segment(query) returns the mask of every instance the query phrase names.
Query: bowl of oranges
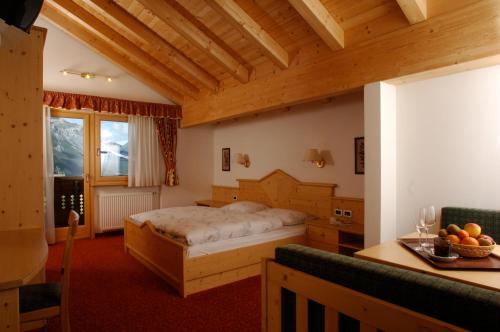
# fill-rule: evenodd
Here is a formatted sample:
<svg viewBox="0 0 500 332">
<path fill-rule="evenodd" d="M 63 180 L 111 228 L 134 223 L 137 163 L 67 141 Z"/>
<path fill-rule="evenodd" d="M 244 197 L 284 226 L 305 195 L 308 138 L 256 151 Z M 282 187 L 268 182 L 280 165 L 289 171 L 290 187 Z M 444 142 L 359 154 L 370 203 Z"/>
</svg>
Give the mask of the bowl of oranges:
<svg viewBox="0 0 500 332">
<path fill-rule="evenodd" d="M 445 238 L 451 243 L 453 250 L 463 257 L 478 258 L 487 257 L 494 250 L 496 243 L 490 236 L 481 233 L 481 227 L 475 223 L 467 223 L 462 230 L 457 224 L 449 224 L 446 229 L 441 229 L 439 232 L 439 236 Z"/>
</svg>

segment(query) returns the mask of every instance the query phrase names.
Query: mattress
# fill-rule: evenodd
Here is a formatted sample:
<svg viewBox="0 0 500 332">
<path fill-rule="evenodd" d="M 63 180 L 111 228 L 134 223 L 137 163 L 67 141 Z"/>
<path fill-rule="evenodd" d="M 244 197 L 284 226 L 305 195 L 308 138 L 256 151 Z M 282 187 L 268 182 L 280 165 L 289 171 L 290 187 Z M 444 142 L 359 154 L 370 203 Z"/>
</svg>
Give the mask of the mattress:
<svg viewBox="0 0 500 332">
<path fill-rule="evenodd" d="M 207 243 L 227 240 L 227 239 L 244 237 L 259 234 L 266 233 L 283 227 L 283 222 L 278 218 L 273 216 L 263 215 L 256 213 L 243 213 L 208 207 L 191 206 L 189 207 L 174 207 L 150 211 L 130 216 L 132 219 L 138 222 L 150 221 L 157 230 L 174 239 L 183 242 L 190 246 Z"/>
<path fill-rule="evenodd" d="M 286 226 L 264 233 L 229 239 L 190 246 L 188 248 L 188 257 L 197 257 L 222 252 L 239 248 L 260 244 L 267 242 L 288 238 L 290 237 L 304 235 L 306 231 L 306 226 L 302 224 L 300 225 Z"/>
</svg>

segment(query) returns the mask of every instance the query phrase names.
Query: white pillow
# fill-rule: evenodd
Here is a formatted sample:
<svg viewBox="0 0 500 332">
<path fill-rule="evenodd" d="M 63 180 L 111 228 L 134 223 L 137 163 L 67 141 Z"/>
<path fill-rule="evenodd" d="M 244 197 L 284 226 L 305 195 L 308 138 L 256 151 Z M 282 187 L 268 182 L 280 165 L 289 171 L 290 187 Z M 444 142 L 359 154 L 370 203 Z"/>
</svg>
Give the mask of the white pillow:
<svg viewBox="0 0 500 332">
<path fill-rule="evenodd" d="M 220 208 L 225 211 L 245 213 L 253 213 L 269 208 L 265 205 L 260 203 L 248 201 L 238 201 L 240 202 L 231 203 Z"/>
<path fill-rule="evenodd" d="M 258 212 L 259 215 L 265 216 L 276 217 L 282 220 L 283 224 L 286 226 L 294 225 L 303 223 L 307 220 L 311 219 L 312 216 L 305 213 L 299 211 L 279 208 L 271 208 Z"/>
</svg>

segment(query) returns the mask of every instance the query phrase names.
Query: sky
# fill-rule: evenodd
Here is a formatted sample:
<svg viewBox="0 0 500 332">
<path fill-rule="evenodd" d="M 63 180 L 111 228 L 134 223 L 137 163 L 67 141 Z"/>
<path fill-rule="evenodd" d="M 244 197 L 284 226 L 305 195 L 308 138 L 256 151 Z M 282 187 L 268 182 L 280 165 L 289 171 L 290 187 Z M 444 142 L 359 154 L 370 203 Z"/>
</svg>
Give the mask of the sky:
<svg viewBox="0 0 500 332">
<path fill-rule="evenodd" d="M 101 142 L 106 143 L 111 143 L 113 142 L 122 145 L 128 142 L 128 123 L 124 122 L 101 121 Z"/>
</svg>

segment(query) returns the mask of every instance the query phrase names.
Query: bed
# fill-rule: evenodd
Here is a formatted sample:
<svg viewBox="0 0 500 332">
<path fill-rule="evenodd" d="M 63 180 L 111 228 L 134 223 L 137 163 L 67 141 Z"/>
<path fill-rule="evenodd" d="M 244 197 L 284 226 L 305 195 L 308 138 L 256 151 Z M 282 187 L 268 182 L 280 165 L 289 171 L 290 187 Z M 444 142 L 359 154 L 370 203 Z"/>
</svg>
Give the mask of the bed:
<svg viewBox="0 0 500 332">
<path fill-rule="evenodd" d="M 184 297 L 205 290 L 261 274 L 261 257 L 274 257 L 274 249 L 279 246 L 292 243 L 302 244 L 306 242 L 304 227 L 300 225 L 273 228 L 266 232 L 202 243 L 196 240 L 182 241 L 163 231 L 150 220 L 138 220 L 130 217 L 125 220 L 125 250 L 154 272 L 163 278 Z M 331 214 L 335 184 L 302 183 L 279 169 L 261 179 L 257 180 L 239 180 L 239 188 L 227 188 L 237 200 L 258 202 L 273 208 L 280 208 L 297 210 L 319 218 L 328 218 Z M 214 190 L 214 196 L 219 195 Z"/>
</svg>

